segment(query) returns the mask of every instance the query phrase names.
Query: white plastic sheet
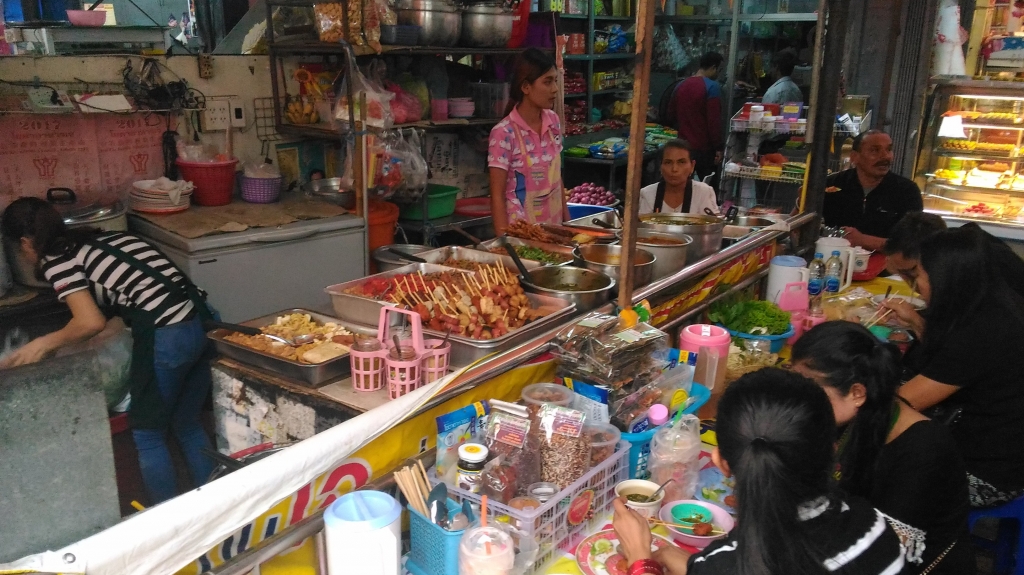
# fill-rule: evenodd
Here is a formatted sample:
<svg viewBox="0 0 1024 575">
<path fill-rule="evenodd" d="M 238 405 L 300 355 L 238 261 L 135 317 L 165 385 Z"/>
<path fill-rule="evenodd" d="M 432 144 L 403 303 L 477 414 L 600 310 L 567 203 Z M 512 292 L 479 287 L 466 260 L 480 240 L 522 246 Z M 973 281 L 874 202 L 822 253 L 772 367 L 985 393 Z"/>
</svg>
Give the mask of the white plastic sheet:
<svg viewBox="0 0 1024 575">
<path fill-rule="evenodd" d="M 414 413 L 458 374 L 451 375 L 354 418 L 208 484 L 136 515 L 117 525 L 58 551 L 36 554 L 8 564 L 0 564 L 0 574 L 34 572 L 99 575 L 121 575 L 130 574 L 171 575 L 262 514 L 276 502 L 290 496 L 304 485 L 339 464 L 361 448 Z"/>
</svg>

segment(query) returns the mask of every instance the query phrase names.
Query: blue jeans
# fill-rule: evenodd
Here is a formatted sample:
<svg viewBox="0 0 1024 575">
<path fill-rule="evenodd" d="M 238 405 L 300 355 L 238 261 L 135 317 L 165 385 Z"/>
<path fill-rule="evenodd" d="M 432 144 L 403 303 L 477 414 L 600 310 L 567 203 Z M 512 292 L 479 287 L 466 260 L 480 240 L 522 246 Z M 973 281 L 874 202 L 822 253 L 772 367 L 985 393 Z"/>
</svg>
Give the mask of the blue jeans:
<svg viewBox="0 0 1024 575">
<path fill-rule="evenodd" d="M 169 429 L 132 429 L 144 483 L 153 505 L 172 498 L 178 494 L 175 471 L 167 446 L 168 430 L 173 433 L 186 458 L 194 484 L 200 486 L 206 483 L 214 466 L 213 460 L 202 453 L 202 448 L 211 448 L 211 443 L 200 422 L 200 413 L 211 386 L 210 366 L 201 361 L 207 342 L 201 320 L 196 317 L 191 320 L 159 328 L 155 332 L 154 358 L 155 362 L 155 382 L 162 398 L 172 412 Z"/>
</svg>

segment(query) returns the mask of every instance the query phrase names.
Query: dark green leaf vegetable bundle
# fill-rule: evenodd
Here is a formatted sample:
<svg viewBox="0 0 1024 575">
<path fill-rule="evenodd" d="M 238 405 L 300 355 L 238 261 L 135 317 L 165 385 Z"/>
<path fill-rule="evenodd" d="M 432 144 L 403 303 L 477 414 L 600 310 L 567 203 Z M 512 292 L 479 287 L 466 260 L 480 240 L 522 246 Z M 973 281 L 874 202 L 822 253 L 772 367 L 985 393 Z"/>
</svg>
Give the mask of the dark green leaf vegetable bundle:
<svg viewBox="0 0 1024 575">
<path fill-rule="evenodd" d="M 711 322 L 718 323 L 730 330 L 742 333 L 762 335 L 780 335 L 785 333 L 789 330 L 791 315 L 770 302 L 759 300 L 731 300 L 727 298 L 716 302 L 710 307 L 708 317 Z"/>
</svg>

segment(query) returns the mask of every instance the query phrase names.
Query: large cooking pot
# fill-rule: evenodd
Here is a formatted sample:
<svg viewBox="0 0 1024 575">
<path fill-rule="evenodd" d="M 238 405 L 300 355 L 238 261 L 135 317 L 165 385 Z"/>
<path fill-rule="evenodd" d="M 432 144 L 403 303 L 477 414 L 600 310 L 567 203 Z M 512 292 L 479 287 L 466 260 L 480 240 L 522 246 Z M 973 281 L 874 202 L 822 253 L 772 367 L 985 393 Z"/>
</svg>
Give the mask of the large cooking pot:
<svg viewBox="0 0 1024 575">
<path fill-rule="evenodd" d="M 354 190 L 347 190 L 342 188 L 342 178 L 329 178 L 325 179 L 313 180 L 303 185 L 302 189 L 308 197 L 328 202 L 350 210 L 355 208 L 356 198 Z"/>
<path fill-rule="evenodd" d="M 617 283 L 621 282 L 620 274 L 620 264 L 623 251 L 621 245 L 584 245 L 576 248 L 576 255 L 581 259 L 585 268 L 602 273 L 614 279 Z M 636 249 L 634 259 L 634 288 L 645 285 L 651 281 L 653 269 L 657 258 L 650 252 L 643 249 Z"/>
<path fill-rule="evenodd" d="M 687 261 L 692 263 L 716 252 L 721 249 L 722 233 L 725 225 L 722 219 L 716 217 L 688 214 L 645 214 L 640 216 L 640 228 L 680 236 L 689 236 L 692 240 L 687 253 Z"/>
<path fill-rule="evenodd" d="M 109 204 L 93 203 L 79 203 L 76 194 L 69 188 L 52 188 L 47 191 L 47 200 L 61 215 L 67 228 L 91 228 L 103 231 L 127 231 L 127 209 L 119 200 Z M 20 248 L 15 242 L 8 241 L 5 247 L 15 281 L 25 286 L 47 288 L 53 287 L 47 282 L 37 279 L 35 267 L 22 256 Z"/>
<path fill-rule="evenodd" d="M 415 262 L 411 260 L 404 259 L 390 251 L 389 248 L 393 248 L 399 251 L 412 255 L 422 252 L 435 249 L 429 246 L 414 244 L 391 244 L 393 245 L 384 246 L 377 248 L 372 252 L 371 256 L 377 266 L 379 272 L 391 271 L 398 268 L 403 267 Z"/>
<path fill-rule="evenodd" d="M 462 26 L 462 18 L 457 7 L 453 3 L 442 0 L 402 0 L 397 8 L 398 23 L 402 25 L 414 25 L 420 27 L 419 44 L 426 46 L 435 46 L 442 47 L 455 46 L 460 38 Z"/>
<path fill-rule="evenodd" d="M 512 36 L 513 22 L 513 13 L 506 10 L 501 4 L 486 3 L 482 4 L 472 4 L 463 9 L 462 22 L 461 45 L 472 47 L 505 47 Z"/>
<path fill-rule="evenodd" d="M 693 240 L 690 236 L 686 235 L 669 234 L 644 230 L 638 230 L 637 239 L 637 246 L 651 253 L 656 257 L 652 271 L 652 282 L 673 274 L 685 267 L 689 250 Z M 667 242 L 674 242 L 673 246 Z"/>
<path fill-rule="evenodd" d="M 525 292 L 543 294 L 575 304 L 577 311 L 589 311 L 607 303 L 611 298 L 611 294 L 617 282 L 612 278 L 599 272 L 587 269 L 567 266 L 544 266 L 528 271 L 528 275 L 520 282 Z M 565 289 L 570 285 L 575 289 Z"/>
</svg>

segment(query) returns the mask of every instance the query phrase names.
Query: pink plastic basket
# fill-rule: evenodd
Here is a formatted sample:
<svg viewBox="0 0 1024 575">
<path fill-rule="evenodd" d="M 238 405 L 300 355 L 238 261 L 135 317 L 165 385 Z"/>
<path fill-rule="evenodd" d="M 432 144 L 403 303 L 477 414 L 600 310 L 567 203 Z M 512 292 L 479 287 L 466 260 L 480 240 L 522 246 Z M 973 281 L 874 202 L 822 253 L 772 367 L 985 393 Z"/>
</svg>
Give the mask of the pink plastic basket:
<svg viewBox="0 0 1024 575">
<path fill-rule="evenodd" d="M 424 342 L 424 350 L 422 363 L 423 383 L 432 383 L 443 377 L 447 374 L 449 367 L 451 344 L 441 339 L 429 339 Z M 444 343 L 442 347 L 436 348 L 434 347 Z"/>
<path fill-rule="evenodd" d="M 243 200 L 252 203 L 272 203 L 279 199 L 282 181 L 282 177 L 272 178 L 253 178 L 243 175 L 239 175 L 240 183 L 241 196 Z"/>
<path fill-rule="evenodd" d="M 353 346 L 350 350 L 350 361 L 353 389 L 358 392 L 370 392 L 377 391 L 383 388 L 385 381 L 384 359 L 388 352 L 383 346 L 377 351 L 359 351 Z"/>
<path fill-rule="evenodd" d="M 350 350 L 353 388 L 357 391 L 375 391 L 383 388 L 383 382 L 387 381 L 390 399 L 395 399 L 413 391 L 422 385 L 424 359 L 426 358 L 420 315 L 414 312 L 387 306 L 381 309 L 378 324 L 377 338 L 382 344 L 382 350 L 371 352 L 360 352 L 354 349 Z M 394 359 L 390 353 L 394 348 L 389 315 L 393 313 L 407 315 L 412 329 L 412 338 L 398 341 L 402 348 L 410 348 L 413 353 L 406 359 Z M 437 366 L 444 366 L 442 374 L 447 371 L 450 344 L 447 349 L 431 350 L 442 353 L 443 358 L 431 353 L 432 365 Z M 441 368 L 433 366 L 435 372 Z"/>
</svg>

